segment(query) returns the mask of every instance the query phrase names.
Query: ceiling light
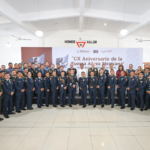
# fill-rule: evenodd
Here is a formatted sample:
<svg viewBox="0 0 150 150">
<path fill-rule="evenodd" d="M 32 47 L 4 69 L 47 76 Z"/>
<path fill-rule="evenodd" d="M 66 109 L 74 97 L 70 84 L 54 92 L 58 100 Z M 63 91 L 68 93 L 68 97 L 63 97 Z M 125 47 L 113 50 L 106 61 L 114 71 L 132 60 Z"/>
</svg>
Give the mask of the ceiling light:
<svg viewBox="0 0 150 150">
<path fill-rule="evenodd" d="M 35 33 L 37 37 L 42 37 L 43 36 L 43 32 L 41 30 L 37 30 Z"/>
<path fill-rule="evenodd" d="M 107 23 L 104 23 L 104 26 L 107 26 Z"/>
<path fill-rule="evenodd" d="M 126 36 L 128 34 L 128 30 L 126 29 L 122 29 L 120 32 L 121 37 L 122 36 Z"/>
<path fill-rule="evenodd" d="M 103 146 L 104 146 L 104 143 L 100 144 Z"/>
<path fill-rule="evenodd" d="M 10 47 L 12 46 L 8 43 L 7 42 L 6 47 L 10 48 L 8 47 Z"/>
</svg>

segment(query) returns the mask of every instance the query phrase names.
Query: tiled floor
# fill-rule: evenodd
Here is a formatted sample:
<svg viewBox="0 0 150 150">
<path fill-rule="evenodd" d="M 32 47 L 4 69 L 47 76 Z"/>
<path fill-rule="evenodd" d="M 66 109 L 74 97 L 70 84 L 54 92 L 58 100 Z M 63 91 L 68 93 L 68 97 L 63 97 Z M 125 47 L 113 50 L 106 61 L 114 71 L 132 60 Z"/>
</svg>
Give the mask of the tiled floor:
<svg viewBox="0 0 150 150">
<path fill-rule="evenodd" d="M 58 107 L 54 109 L 51 105 L 49 108 L 45 107 L 41 109 L 36 108 L 36 105 L 34 105 L 35 109 L 31 111 L 27 110 L 22 112 L 21 114 L 11 115 L 9 119 L 5 119 L 4 121 L 0 122 L 0 150 L 98 150 L 102 149 L 107 150 L 150 150 L 150 110 L 141 112 L 137 109 L 131 112 L 129 108 L 122 110 L 117 106 L 112 110 L 109 105 L 102 108 L 98 105 L 95 109 L 91 106 L 87 106 L 84 110 L 81 106 L 77 105 L 70 108 L 67 106 L 64 108 Z"/>
</svg>

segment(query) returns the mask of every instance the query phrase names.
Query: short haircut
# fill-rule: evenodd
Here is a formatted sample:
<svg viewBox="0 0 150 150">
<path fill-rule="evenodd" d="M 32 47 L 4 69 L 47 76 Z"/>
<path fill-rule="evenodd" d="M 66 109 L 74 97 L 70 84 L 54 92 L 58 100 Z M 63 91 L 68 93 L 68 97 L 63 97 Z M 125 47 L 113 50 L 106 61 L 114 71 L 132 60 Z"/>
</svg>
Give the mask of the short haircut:
<svg viewBox="0 0 150 150">
<path fill-rule="evenodd" d="M 130 72 L 136 73 L 134 71 L 129 72 L 132 73 Z"/>
<path fill-rule="evenodd" d="M 10 73 L 6 72 L 5 75 L 9 74 Z"/>
<path fill-rule="evenodd" d="M 9 65 L 13 63 L 11 62 L 8 63 Z"/>
<path fill-rule="evenodd" d="M 138 73 L 141 74 L 143 75 L 143 72 Z"/>
<path fill-rule="evenodd" d="M 133 68 L 133 64 L 130 64 L 129 64 L 129 67 L 131 65 Z"/>
<path fill-rule="evenodd" d="M 32 65 L 36 63 L 31 63 Z"/>
<path fill-rule="evenodd" d="M 85 74 L 85 72 L 84 71 L 80 72 Z"/>
<path fill-rule="evenodd" d="M 85 64 L 81 63 L 80 66 Z"/>
<path fill-rule="evenodd" d="M 110 70 L 114 72 L 114 69 L 112 69 Z"/>
<path fill-rule="evenodd" d="M 60 65 L 58 62 L 56 65 Z"/>
</svg>

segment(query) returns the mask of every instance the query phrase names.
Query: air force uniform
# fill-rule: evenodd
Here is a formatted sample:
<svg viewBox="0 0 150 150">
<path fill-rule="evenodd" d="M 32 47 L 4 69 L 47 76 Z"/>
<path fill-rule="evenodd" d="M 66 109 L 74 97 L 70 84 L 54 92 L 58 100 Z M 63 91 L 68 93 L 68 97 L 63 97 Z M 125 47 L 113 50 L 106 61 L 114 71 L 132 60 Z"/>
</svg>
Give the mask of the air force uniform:
<svg viewBox="0 0 150 150">
<path fill-rule="evenodd" d="M 149 108 L 150 94 L 148 93 L 147 92 L 148 91 L 150 91 L 150 79 L 147 79 L 146 86 L 146 105 L 146 109 L 150 109 Z"/>
<path fill-rule="evenodd" d="M 51 89 L 50 78 L 49 77 L 45 77 L 44 80 L 44 84 L 45 98 L 45 103 L 47 107 L 51 102 L 51 94 L 50 96 Z M 50 91 L 47 91 L 48 90 Z"/>
<path fill-rule="evenodd" d="M 126 70 L 127 76 L 128 77 L 129 77 L 131 72 L 133 71 L 134 72 L 136 71 L 133 69 L 128 69 Z"/>
</svg>

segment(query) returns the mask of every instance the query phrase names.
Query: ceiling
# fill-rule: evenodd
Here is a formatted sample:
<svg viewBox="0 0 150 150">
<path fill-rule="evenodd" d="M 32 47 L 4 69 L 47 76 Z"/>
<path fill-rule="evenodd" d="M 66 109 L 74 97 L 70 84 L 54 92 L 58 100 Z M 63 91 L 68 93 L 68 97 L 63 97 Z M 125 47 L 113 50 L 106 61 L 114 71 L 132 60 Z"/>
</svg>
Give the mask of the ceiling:
<svg viewBox="0 0 150 150">
<path fill-rule="evenodd" d="M 39 11 L 40 16 L 38 19 L 38 0 L 0 0 L 0 36 L 6 36 L 6 32 L 8 28 L 10 34 L 19 34 L 30 33 L 34 35 L 35 31 L 39 29 L 46 33 L 53 31 L 77 29 L 81 32 L 87 29 L 93 30 L 97 30 L 116 33 L 119 35 L 120 30 L 123 28 L 127 28 L 129 32 L 129 35 L 133 34 L 138 36 L 141 35 L 140 29 L 143 25 L 143 36 L 150 36 L 150 0 L 39 0 Z M 124 1 L 125 3 L 125 15 L 124 12 Z M 104 23 L 107 23 L 107 26 L 104 26 Z M 18 32 L 18 27 L 21 29 Z"/>
</svg>

